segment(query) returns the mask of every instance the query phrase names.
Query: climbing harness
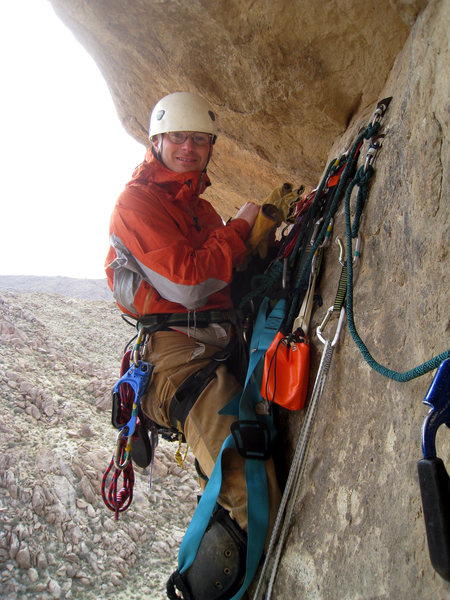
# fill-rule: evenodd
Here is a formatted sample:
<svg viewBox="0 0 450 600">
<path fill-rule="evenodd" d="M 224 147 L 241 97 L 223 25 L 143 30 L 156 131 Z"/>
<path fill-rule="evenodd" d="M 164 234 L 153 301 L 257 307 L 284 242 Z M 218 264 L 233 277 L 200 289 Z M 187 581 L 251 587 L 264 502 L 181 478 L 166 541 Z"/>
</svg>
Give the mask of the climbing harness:
<svg viewBox="0 0 450 600">
<path fill-rule="evenodd" d="M 450 581 L 450 479 L 442 459 L 437 456 L 435 441 L 438 428 L 445 423 L 450 428 L 450 359 L 446 359 L 440 366 L 426 395 L 423 402 L 431 407 L 424 421 L 422 428 L 422 443 L 423 459 L 418 461 L 418 472 L 430 559 L 434 568 L 445 580 Z"/>
<path fill-rule="evenodd" d="M 266 578 L 266 572 L 270 570 L 266 591 L 265 600 L 270 600 L 283 547 L 284 541 L 287 535 L 296 501 L 299 491 L 304 470 L 312 427 L 318 406 L 323 393 L 334 349 L 338 343 L 340 335 L 345 319 L 345 294 L 341 295 L 342 281 L 345 276 L 346 268 L 342 270 L 335 302 L 328 310 L 322 323 L 317 329 L 317 335 L 324 346 L 320 363 L 316 377 L 315 382 L 295 451 L 267 552 L 259 577 L 253 600 L 260 600 Z M 333 337 L 328 339 L 324 338 L 324 330 L 334 312 L 339 314 L 337 326 Z M 339 259 L 342 260 L 342 253 Z"/>
<path fill-rule="evenodd" d="M 114 512 L 116 518 L 130 506 L 133 498 L 134 476 L 133 463 L 142 468 L 150 467 L 149 484 L 151 489 L 154 453 L 160 435 L 166 440 L 179 442 L 174 458 L 179 466 L 183 467 L 188 451 L 187 445 L 183 455 L 180 448 L 185 441 L 182 432 L 187 415 L 202 391 L 215 375 L 218 366 L 229 359 L 231 353 L 237 345 L 236 338 L 224 349 L 217 352 L 206 366 L 187 379 L 176 391 L 170 405 L 170 418 L 172 429 L 163 427 L 144 417 L 140 410 L 141 399 L 147 388 L 154 366 L 141 360 L 150 335 L 163 328 L 189 324 L 189 314 L 172 314 L 149 315 L 130 322 L 131 317 L 122 315 L 125 321 L 138 330 L 137 335 L 127 344 L 122 361 L 120 378 L 112 389 L 112 425 L 119 430 L 114 454 L 108 467 L 103 476 L 101 491 L 105 505 Z M 194 327 L 203 327 L 212 322 L 229 322 L 238 327 L 238 318 L 234 311 L 211 310 L 200 313 L 194 318 Z M 119 490 L 119 481 L 122 476 L 123 482 Z M 109 488 L 107 483 L 111 473 Z M 134 341 L 134 346 L 129 349 Z"/>
</svg>

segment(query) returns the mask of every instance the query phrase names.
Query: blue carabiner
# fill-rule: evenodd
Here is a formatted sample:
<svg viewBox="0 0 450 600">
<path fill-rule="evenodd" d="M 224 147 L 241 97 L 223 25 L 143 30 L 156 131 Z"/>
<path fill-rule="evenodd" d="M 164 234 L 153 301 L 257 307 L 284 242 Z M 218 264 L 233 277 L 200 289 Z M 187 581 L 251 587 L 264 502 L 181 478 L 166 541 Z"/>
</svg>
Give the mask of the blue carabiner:
<svg viewBox="0 0 450 600">
<path fill-rule="evenodd" d="M 422 449 L 424 458 L 428 459 L 437 457 L 436 450 L 435 441 L 438 428 L 443 424 L 445 424 L 450 427 L 450 358 L 444 361 L 440 366 L 430 387 L 422 403 L 429 405 L 431 408 L 423 423 L 422 430 Z"/>
<path fill-rule="evenodd" d="M 118 380 L 113 389 L 113 394 L 120 394 L 120 389 L 122 385 L 127 384 L 132 387 L 134 394 L 133 408 L 130 419 L 127 424 L 123 425 L 120 429 L 121 432 L 127 427 L 127 438 L 133 435 L 136 427 L 137 411 L 142 396 L 146 391 L 154 365 L 141 361 L 136 364 L 133 364 L 122 377 Z"/>
</svg>

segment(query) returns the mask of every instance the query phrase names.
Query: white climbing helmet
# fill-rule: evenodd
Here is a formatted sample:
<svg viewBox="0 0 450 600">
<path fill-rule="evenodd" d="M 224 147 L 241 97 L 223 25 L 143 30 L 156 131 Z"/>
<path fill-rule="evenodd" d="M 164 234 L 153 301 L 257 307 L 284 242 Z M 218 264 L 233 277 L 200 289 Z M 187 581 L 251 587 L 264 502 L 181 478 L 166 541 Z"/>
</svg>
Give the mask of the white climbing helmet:
<svg viewBox="0 0 450 600">
<path fill-rule="evenodd" d="M 189 92 L 175 92 L 164 97 L 158 101 L 153 110 L 150 117 L 149 138 L 151 139 L 156 135 L 174 131 L 188 131 L 208 133 L 213 135 L 213 144 L 216 140 L 218 130 L 216 116 L 207 101 L 200 97 Z"/>
</svg>

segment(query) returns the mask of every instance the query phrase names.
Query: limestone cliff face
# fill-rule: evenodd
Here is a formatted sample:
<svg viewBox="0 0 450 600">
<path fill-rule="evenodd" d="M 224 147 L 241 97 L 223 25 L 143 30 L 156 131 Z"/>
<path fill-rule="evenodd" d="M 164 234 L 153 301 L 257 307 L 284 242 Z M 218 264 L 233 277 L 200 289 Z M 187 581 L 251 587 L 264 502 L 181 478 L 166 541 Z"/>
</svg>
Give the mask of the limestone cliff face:
<svg viewBox="0 0 450 600">
<path fill-rule="evenodd" d="M 448 54 L 449 4 L 443 0 L 418 1 L 340 2 L 167 1 L 145 0 L 133 2 L 51 0 L 56 10 L 94 55 L 108 82 L 121 119 L 136 139 L 145 140 L 149 110 L 164 92 L 187 89 L 204 94 L 214 105 L 221 118 L 222 135 L 210 170 L 214 185 L 209 197 L 226 218 L 246 199 L 262 200 L 271 189 L 285 180 L 315 186 L 326 162 L 347 148 L 360 126 L 367 124 L 378 99 L 393 95 L 383 126 L 384 137 L 361 228 L 364 246 L 355 293 L 355 318 L 360 334 L 377 360 L 395 370 L 405 371 L 449 348 L 449 171 L 448 116 L 449 111 Z M 346 329 L 335 354 L 312 435 L 311 446 L 291 531 L 285 548 L 274 592 L 276 598 L 355 599 L 426 599 L 450 597 L 450 587 L 434 572 L 429 561 L 416 470 L 420 453 L 420 427 L 427 410 L 421 402 L 432 379 L 432 373 L 408 383 L 397 383 L 369 369 Z M 336 290 L 339 273 L 336 248 L 333 244 L 326 256 L 322 292 L 325 306 L 314 311 L 313 324 L 319 323 Z M 304 417 L 302 413 L 285 415 L 282 422 L 288 434 L 287 456 L 292 452 Z M 449 433 L 439 432 L 438 453 L 450 467 Z M 318 363 L 322 346 L 313 335 L 313 365 Z M 343 209 L 338 210 L 334 235 L 343 233 Z"/>
</svg>

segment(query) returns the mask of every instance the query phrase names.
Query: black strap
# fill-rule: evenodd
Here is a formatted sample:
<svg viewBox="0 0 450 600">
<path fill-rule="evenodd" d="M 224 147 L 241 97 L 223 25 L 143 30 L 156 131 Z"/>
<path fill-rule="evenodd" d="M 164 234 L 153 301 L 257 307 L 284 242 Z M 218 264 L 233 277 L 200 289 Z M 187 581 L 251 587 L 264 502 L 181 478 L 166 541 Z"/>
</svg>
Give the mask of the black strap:
<svg viewBox="0 0 450 600">
<path fill-rule="evenodd" d="M 224 364 L 229 357 L 231 351 L 229 345 L 226 348 L 214 354 L 210 362 L 204 367 L 187 378 L 177 389 L 172 398 L 169 410 L 169 418 L 172 426 L 183 432 L 185 422 L 188 415 L 193 406 L 202 392 L 212 380 L 215 376 L 215 372 L 220 364 Z"/>
<path fill-rule="evenodd" d="M 183 579 L 178 570 L 174 571 L 168 581 L 166 586 L 166 590 L 169 600 L 194 600 L 186 584 Z M 177 594 L 176 590 L 182 593 L 181 597 Z"/>
<path fill-rule="evenodd" d="M 169 327 L 179 325 L 203 328 L 212 323 L 230 322 L 234 324 L 235 318 L 235 310 L 207 310 L 193 313 L 165 313 L 144 315 L 139 318 L 136 325 L 138 332 L 142 327 L 151 332 L 164 326 Z"/>
</svg>

